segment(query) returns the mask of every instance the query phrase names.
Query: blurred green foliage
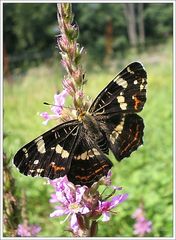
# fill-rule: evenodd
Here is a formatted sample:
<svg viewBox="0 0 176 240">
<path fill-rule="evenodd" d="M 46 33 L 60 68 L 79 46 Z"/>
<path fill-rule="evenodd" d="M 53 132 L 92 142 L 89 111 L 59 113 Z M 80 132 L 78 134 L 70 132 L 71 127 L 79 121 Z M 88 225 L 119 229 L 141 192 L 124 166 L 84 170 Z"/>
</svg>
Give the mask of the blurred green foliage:
<svg viewBox="0 0 176 240">
<path fill-rule="evenodd" d="M 144 119 L 145 125 L 144 146 L 140 148 L 128 158 L 119 163 L 114 158 L 110 153 L 110 159 L 114 162 L 113 173 L 113 185 L 123 186 L 123 192 L 127 192 L 129 196 L 128 200 L 121 204 L 117 210 L 117 215 L 113 215 L 111 220 L 107 224 L 100 222 L 98 236 L 107 237 L 126 237 L 133 236 L 133 227 L 134 221 L 131 217 L 132 214 L 143 200 L 145 210 L 146 218 L 152 221 L 153 227 L 152 231 L 148 236 L 155 237 L 172 237 L 172 211 L 172 188 L 172 156 L 172 70 L 172 41 L 170 40 L 165 44 L 152 47 L 143 53 L 138 53 L 128 54 L 124 60 L 120 59 L 112 69 L 98 67 L 92 71 L 86 73 L 86 78 L 89 80 L 85 89 L 86 94 L 94 98 L 118 72 L 131 61 L 140 60 L 144 65 L 148 74 L 148 80 L 147 101 L 143 110 L 140 114 Z M 56 123 L 53 122 L 46 126 L 41 125 L 42 120 L 37 113 L 49 110 L 47 106 L 41 104 L 45 101 L 53 102 L 53 95 L 61 86 L 63 74 L 57 62 L 49 65 L 45 64 L 30 69 L 25 76 L 20 77 L 16 83 L 12 84 L 4 81 L 4 129 L 7 136 L 4 141 L 4 149 L 9 159 L 12 158 L 16 152 L 20 147 L 48 129 Z M 54 209 L 49 202 L 49 197 L 52 190 L 50 186 L 45 184 L 45 179 L 26 177 L 20 174 L 12 164 L 11 169 L 12 173 L 16 180 L 15 184 L 17 193 L 20 199 L 22 190 L 26 191 L 27 201 L 26 207 L 30 223 L 38 224 L 43 228 L 39 235 L 43 237 L 70 236 L 65 230 L 66 224 L 60 224 L 61 218 L 52 219 L 48 216 Z"/>
<path fill-rule="evenodd" d="M 13 70 L 17 68 L 24 70 L 31 66 L 38 64 L 51 57 L 56 50 L 56 35 L 59 33 L 58 30 L 56 14 L 56 4 L 44 3 L 4 3 L 3 8 L 4 36 L 4 50 L 6 53 L 9 60 L 9 69 Z M 88 61 L 92 67 L 96 62 L 100 64 L 104 63 L 103 59 L 105 58 L 109 47 L 111 52 L 111 58 L 117 59 L 117 56 L 123 58 L 130 49 L 131 45 L 128 33 L 127 21 L 124 14 L 124 4 L 120 3 L 108 3 L 104 4 L 100 3 L 73 3 L 73 11 L 75 14 L 75 23 L 79 25 L 80 31 L 79 41 L 86 49 L 89 53 L 89 58 L 93 61 Z M 166 41 L 167 38 L 172 35 L 172 19 L 173 3 L 145 3 L 143 6 L 144 24 L 145 32 L 145 48 L 149 45 L 158 44 Z M 138 22 L 139 13 L 138 12 L 138 3 L 134 4 L 136 20 Z M 108 40 L 107 32 L 108 30 L 108 23 L 110 28 L 110 39 Z M 139 25 L 137 28 L 137 39 L 139 34 Z M 140 50 L 139 42 L 137 42 L 137 49 Z"/>
</svg>

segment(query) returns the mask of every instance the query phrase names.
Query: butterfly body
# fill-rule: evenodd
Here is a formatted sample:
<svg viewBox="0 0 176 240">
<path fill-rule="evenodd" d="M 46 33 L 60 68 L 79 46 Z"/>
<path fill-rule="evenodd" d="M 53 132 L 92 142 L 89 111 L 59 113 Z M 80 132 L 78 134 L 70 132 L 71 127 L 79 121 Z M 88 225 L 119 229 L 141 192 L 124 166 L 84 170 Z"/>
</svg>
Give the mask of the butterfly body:
<svg viewBox="0 0 176 240">
<path fill-rule="evenodd" d="M 98 180 L 107 173 L 112 166 L 112 162 L 108 159 L 107 155 L 110 149 L 119 162 L 124 158 L 129 156 L 134 151 L 143 143 L 143 134 L 144 126 L 142 118 L 135 113 L 141 111 L 146 100 L 146 81 L 147 75 L 142 65 L 138 62 L 134 62 L 129 65 L 114 78 L 100 93 L 87 111 L 83 111 L 77 110 L 78 114 L 77 119 L 63 123 L 53 128 L 27 144 L 18 151 L 14 158 L 14 163 L 22 174 L 26 175 L 47 177 L 53 179 L 67 175 L 69 180 L 76 184 L 91 186 L 91 184 Z"/>
<path fill-rule="evenodd" d="M 88 135 L 90 139 L 94 139 L 94 140 L 102 151 L 103 152 L 107 154 L 109 153 L 109 148 L 106 136 L 104 131 L 103 130 L 102 120 L 101 122 L 100 119 L 96 120 L 96 118 L 90 114 L 88 113 L 87 113 L 84 118 L 83 121 L 84 129 L 86 130 L 86 134 Z"/>
</svg>

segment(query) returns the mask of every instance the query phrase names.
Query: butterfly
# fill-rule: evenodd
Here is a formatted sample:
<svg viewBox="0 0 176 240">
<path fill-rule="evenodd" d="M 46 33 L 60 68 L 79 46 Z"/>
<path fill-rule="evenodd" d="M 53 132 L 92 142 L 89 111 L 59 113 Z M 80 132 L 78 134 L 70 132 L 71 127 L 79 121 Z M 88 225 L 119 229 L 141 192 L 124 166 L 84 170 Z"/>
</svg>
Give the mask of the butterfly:
<svg viewBox="0 0 176 240">
<path fill-rule="evenodd" d="M 135 113 L 141 112 L 146 101 L 146 93 L 147 75 L 143 65 L 139 62 L 134 62 L 130 64 L 115 77 L 99 94 L 90 106 L 88 110 L 79 114 L 77 119 L 65 122 L 56 126 L 30 142 L 21 148 L 16 154 L 14 158 L 14 163 L 21 173 L 25 175 L 46 177 L 50 179 L 58 178 L 67 175 L 68 179 L 75 184 L 91 186 L 95 182 L 99 180 L 102 176 L 106 175 L 113 165 L 108 156 L 110 149 L 119 162 L 124 158 L 127 157 L 141 145 L 143 144 L 143 138 L 144 126 L 143 119 Z"/>
</svg>

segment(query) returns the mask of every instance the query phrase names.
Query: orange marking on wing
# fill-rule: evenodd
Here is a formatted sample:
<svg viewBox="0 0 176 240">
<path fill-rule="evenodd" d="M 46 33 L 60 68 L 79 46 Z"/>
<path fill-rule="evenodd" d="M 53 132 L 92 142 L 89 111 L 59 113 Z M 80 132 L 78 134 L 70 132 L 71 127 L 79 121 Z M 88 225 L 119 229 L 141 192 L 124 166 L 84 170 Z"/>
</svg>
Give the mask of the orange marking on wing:
<svg viewBox="0 0 176 240">
<path fill-rule="evenodd" d="M 135 95 L 134 97 L 134 101 L 135 105 L 134 106 L 135 110 L 138 110 L 138 104 L 139 106 L 141 102 Z"/>
<path fill-rule="evenodd" d="M 99 172 L 107 166 L 110 166 L 106 164 L 104 164 L 104 165 L 95 171 L 95 172 L 88 176 L 80 176 L 78 175 L 74 177 L 81 180 L 87 180 L 91 177 Z"/>
<path fill-rule="evenodd" d="M 122 153 L 126 151 L 132 144 L 133 146 L 133 144 L 137 139 L 138 141 L 139 131 L 138 132 L 139 128 L 137 125 L 137 130 L 135 135 L 132 141 L 133 142 L 131 142 L 125 147 L 126 148 L 122 150 Z"/>
<path fill-rule="evenodd" d="M 65 170 L 65 167 L 58 166 L 54 165 L 51 163 L 50 165 L 56 173 L 56 171 L 60 171 Z"/>
</svg>

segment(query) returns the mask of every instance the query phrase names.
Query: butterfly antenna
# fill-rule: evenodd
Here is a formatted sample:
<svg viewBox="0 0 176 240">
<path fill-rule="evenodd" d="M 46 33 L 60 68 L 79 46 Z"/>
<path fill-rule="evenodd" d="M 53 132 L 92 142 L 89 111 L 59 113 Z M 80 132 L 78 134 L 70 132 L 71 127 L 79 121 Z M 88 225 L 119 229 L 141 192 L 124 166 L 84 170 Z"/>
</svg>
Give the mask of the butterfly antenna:
<svg viewBox="0 0 176 240">
<path fill-rule="evenodd" d="M 62 107 L 62 108 L 66 108 L 70 109 L 75 110 L 75 109 L 71 107 L 67 107 L 53 104 L 47 102 L 43 102 L 43 104 L 51 106 Z"/>
<path fill-rule="evenodd" d="M 84 86 L 87 81 L 85 78 L 85 74 L 83 74 L 83 78 L 82 91 L 84 91 Z"/>
</svg>

